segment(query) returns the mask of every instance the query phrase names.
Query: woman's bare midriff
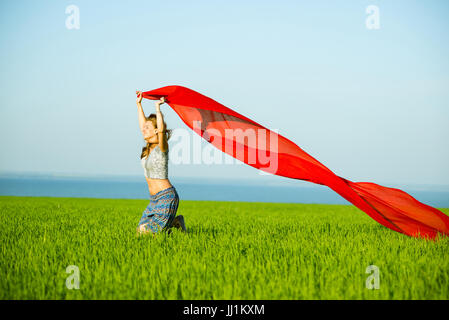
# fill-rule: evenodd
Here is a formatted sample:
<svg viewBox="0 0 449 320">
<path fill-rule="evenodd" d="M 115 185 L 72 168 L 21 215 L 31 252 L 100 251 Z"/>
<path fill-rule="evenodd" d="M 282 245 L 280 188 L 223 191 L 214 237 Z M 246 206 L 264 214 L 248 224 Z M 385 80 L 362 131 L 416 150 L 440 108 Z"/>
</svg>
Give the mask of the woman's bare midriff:
<svg viewBox="0 0 449 320">
<path fill-rule="evenodd" d="M 169 180 L 170 179 L 156 179 L 146 178 L 148 185 L 150 195 L 153 195 L 160 191 L 164 190 L 173 186 L 171 184 Z"/>
</svg>

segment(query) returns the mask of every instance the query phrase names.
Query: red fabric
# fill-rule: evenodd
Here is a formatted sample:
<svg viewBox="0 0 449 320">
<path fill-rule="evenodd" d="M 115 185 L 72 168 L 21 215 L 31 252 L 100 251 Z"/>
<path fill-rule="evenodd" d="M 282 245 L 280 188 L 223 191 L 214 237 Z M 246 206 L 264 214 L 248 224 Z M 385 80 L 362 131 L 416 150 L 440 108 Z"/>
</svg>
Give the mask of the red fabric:
<svg viewBox="0 0 449 320">
<path fill-rule="evenodd" d="M 433 238 L 437 237 L 438 233 L 449 235 L 449 217 L 442 212 L 418 201 L 408 194 L 398 189 L 385 187 L 374 183 L 366 182 L 353 182 L 338 176 L 291 141 L 208 97 L 183 86 L 167 86 L 142 93 L 145 99 L 157 100 L 164 96 L 168 105 L 175 111 L 187 126 L 220 150 L 249 165 L 269 173 L 281 176 L 308 181 L 327 186 L 370 216 L 374 220 L 388 228 L 407 235 L 416 237 Z M 226 136 L 226 129 L 242 129 L 244 133 L 248 128 L 254 139 L 244 139 L 244 134 L 237 134 L 233 136 Z M 194 121 L 200 121 L 200 126 L 194 128 Z"/>
</svg>

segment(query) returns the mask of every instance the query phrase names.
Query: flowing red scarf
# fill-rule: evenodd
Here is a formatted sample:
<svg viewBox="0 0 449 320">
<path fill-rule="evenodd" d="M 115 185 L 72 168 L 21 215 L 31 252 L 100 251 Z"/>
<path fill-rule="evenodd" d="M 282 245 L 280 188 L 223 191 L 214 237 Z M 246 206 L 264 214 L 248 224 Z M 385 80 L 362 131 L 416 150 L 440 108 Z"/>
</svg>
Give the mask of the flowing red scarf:
<svg viewBox="0 0 449 320">
<path fill-rule="evenodd" d="M 449 217 L 442 212 L 432 207 L 422 203 L 400 189 L 390 188 L 368 182 L 353 182 L 338 176 L 291 141 L 208 97 L 186 87 L 173 85 L 162 87 L 154 90 L 143 92 L 143 98 L 155 100 L 165 97 L 166 102 L 179 116 L 186 125 L 218 149 L 247 164 L 269 173 L 290 178 L 308 181 L 329 187 L 382 225 L 393 230 L 410 236 L 434 239 L 439 233 L 449 235 Z"/>
</svg>

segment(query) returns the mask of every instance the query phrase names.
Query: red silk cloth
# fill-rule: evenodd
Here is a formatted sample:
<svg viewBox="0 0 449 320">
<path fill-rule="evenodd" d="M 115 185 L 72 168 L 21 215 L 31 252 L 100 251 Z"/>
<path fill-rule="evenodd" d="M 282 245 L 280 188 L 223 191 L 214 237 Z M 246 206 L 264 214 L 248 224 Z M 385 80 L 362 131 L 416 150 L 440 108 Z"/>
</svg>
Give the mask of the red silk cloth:
<svg viewBox="0 0 449 320">
<path fill-rule="evenodd" d="M 294 179 L 309 181 L 313 183 L 327 186 L 384 226 L 398 232 L 414 237 L 433 238 L 437 237 L 439 233 L 449 235 L 449 217 L 439 210 L 418 201 L 410 195 L 399 189 L 385 187 L 371 182 L 353 182 L 336 175 L 330 170 L 291 141 L 208 97 L 186 87 L 173 85 L 143 92 L 143 98 L 155 100 L 165 97 L 166 102 L 178 115 L 186 125 L 218 149 L 247 164 L 269 173 Z"/>
</svg>

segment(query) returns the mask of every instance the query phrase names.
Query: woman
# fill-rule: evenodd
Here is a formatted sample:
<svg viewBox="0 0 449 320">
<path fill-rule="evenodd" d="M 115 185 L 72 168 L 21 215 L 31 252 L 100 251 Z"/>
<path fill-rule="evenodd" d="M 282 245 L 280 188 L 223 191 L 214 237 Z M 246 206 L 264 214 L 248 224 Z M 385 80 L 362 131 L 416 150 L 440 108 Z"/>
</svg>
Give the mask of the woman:
<svg viewBox="0 0 449 320">
<path fill-rule="evenodd" d="M 148 185 L 150 196 L 150 203 L 144 211 L 137 228 L 137 233 L 142 234 L 153 233 L 153 238 L 158 231 L 166 231 L 171 232 L 170 228 L 173 226 L 185 232 L 186 230 L 183 215 L 176 216 L 179 202 L 179 197 L 174 185 L 173 187 L 168 178 L 168 140 L 171 134 L 171 130 L 166 130 L 166 126 L 160 109 L 160 105 L 166 102 L 164 97 L 155 103 L 156 107 L 156 114 L 151 114 L 146 118 L 141 105 L 142 97 L 142 91 L 135 91 L 138 95 L 137 100 L 139 123 L 140 129 L 146 142 L 146 146 L 142 148 L 141 161 Z"/>
</svg>

